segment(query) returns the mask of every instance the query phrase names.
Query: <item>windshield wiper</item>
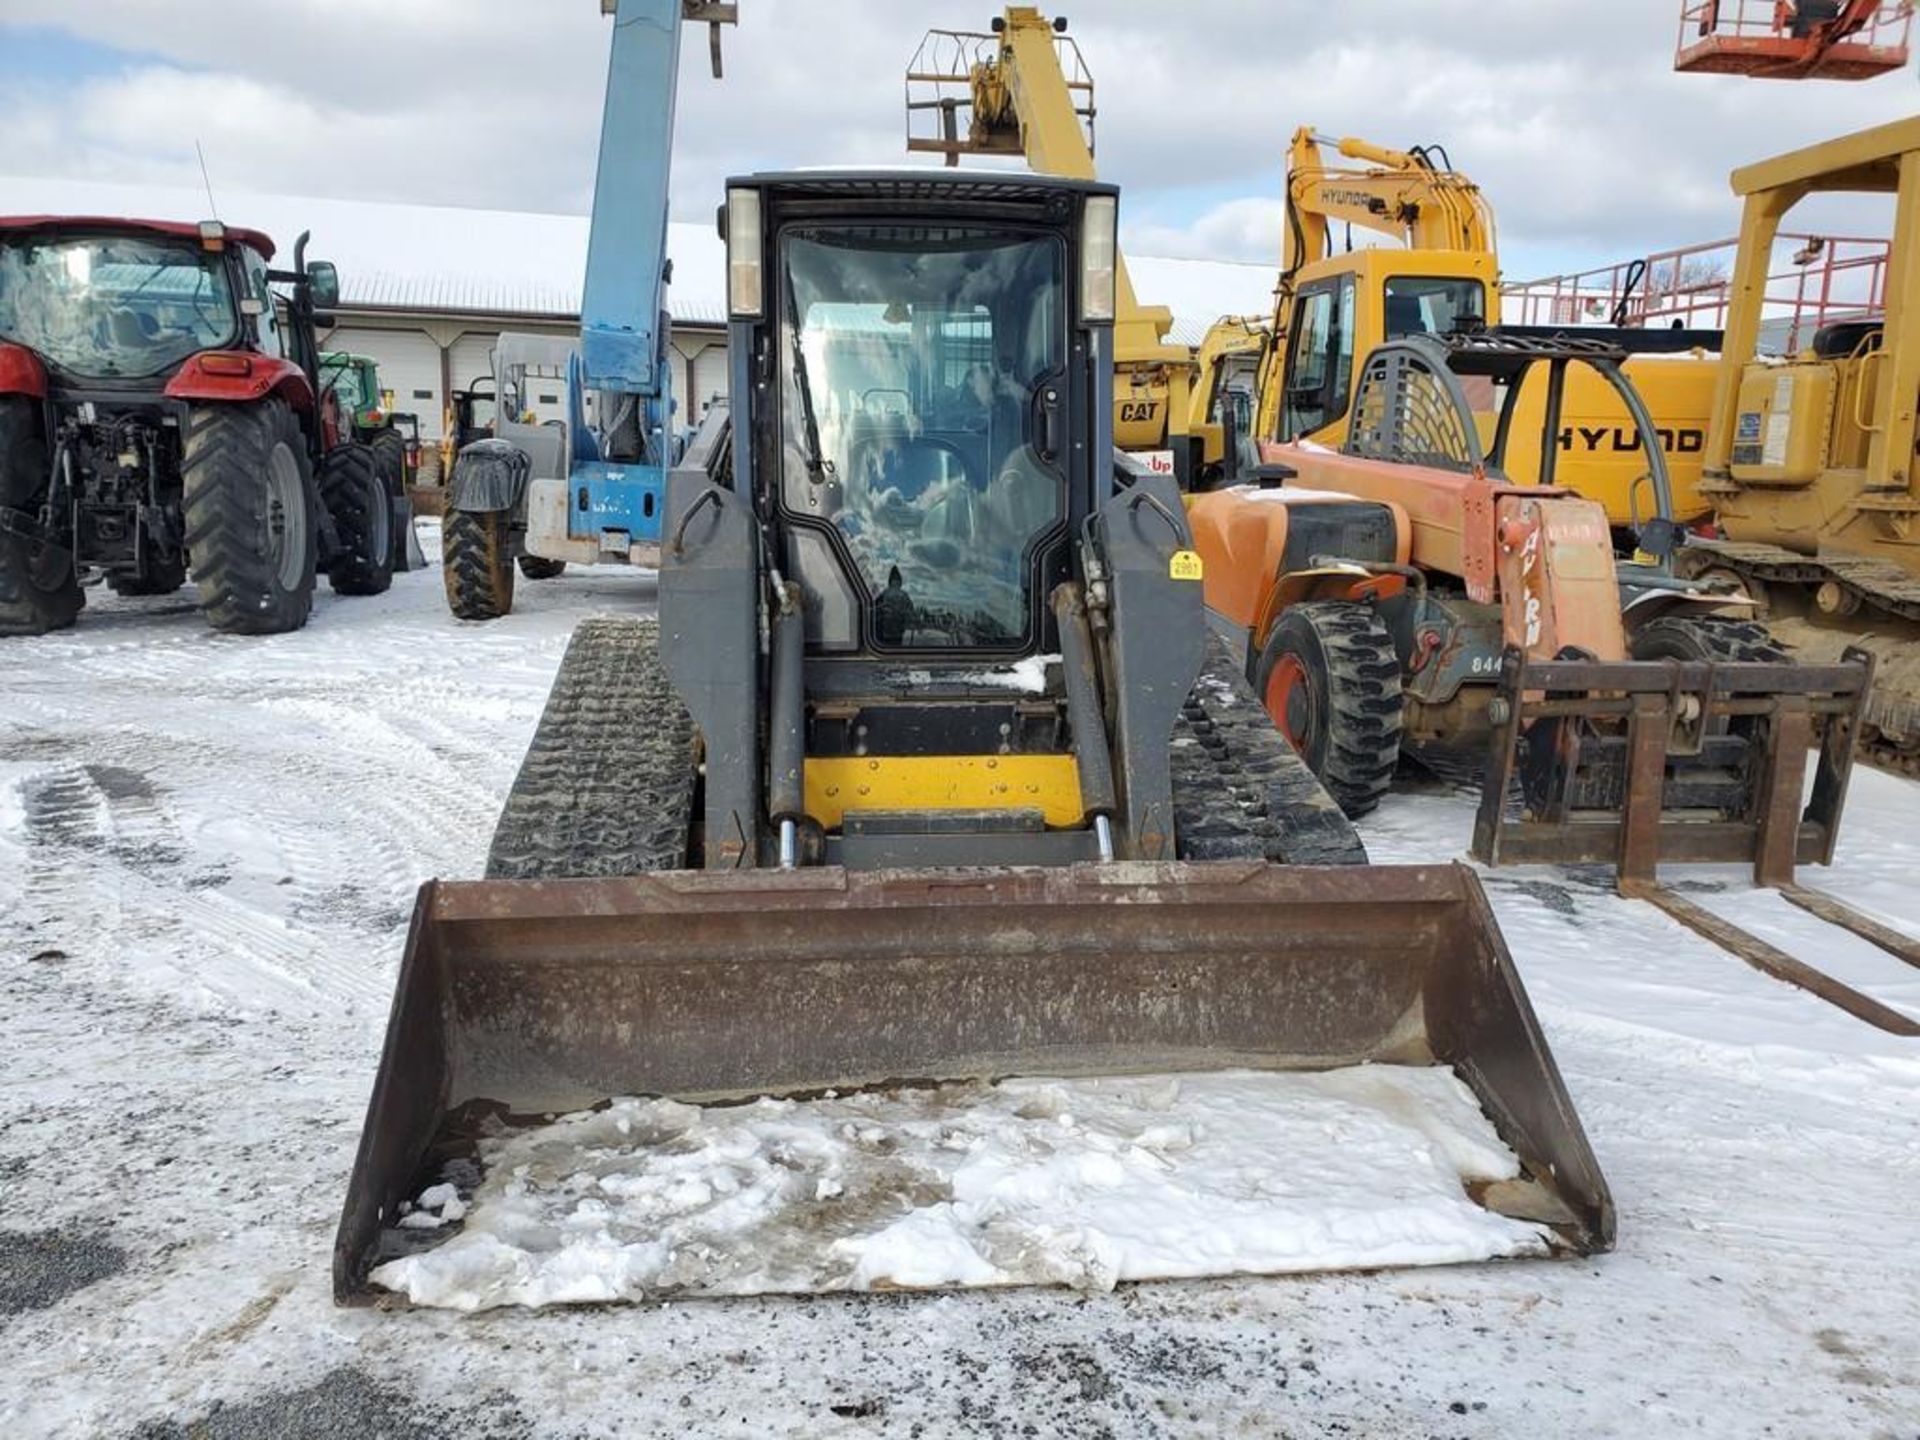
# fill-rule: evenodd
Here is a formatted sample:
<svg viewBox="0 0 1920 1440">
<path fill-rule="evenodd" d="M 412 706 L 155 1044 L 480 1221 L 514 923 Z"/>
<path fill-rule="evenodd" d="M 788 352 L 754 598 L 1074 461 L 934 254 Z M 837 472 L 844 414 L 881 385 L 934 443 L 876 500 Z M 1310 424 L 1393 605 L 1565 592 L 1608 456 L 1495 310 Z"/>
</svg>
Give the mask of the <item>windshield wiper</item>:
<svg viewBox="0 0 1920 1440">
<path fill-rule="evenodd" d="M 811 485 L 824 486 L 834 477 L 834 467 L 823 456 L 803 345 L 796 294 L 790 282 L 787 288 L 788 322 L 791 328 L 794 372 L 802 412 L 804 445 L 808 478 Z"/>
</svg>

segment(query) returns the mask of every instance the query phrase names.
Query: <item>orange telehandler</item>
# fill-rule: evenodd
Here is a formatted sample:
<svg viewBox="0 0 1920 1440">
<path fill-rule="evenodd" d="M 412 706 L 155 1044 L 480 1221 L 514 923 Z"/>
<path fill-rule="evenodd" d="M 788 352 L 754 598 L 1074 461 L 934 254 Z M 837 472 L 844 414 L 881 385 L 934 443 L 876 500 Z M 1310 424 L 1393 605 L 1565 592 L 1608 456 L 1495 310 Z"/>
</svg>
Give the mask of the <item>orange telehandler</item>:
<svg viewBox="0 0 1920 1440">
<path fill-rule="evenodd" d="M 1659 884 L 1659 861 L 1742 862 L 1793 901 L 1920 964 L 1920 946 L 1792 879 L 1797 863 L 1830 863 L 1873 666 L 1865 652 L 1849 651 L 1837 664 L 1796 666 L 1751 617 L 1748 601 L 1676 576 L 1669 559 L 1682 542 L 1658 445 L 1647 447 L 1659 514 L 1640 529 L 1635 559 L 1620 562 L 1604 507 L 1556 484 L 1556 446 L 1539 446 L 1536 470 L 1515 463 L 1530 376 L 1544 387 L 1540 426 L 1551 436 L 1575 367 L 1612 392 L 1646 441 L 1654 422 L 1624 371 L 1626 354 L 1601 340 L 1480 333 L 1398 339 L 1374 351 L 1362 365 L 1345 443 L 1265 445 L 1257 483 L 1195 496 L 1189 504 L 1209 614 L 1282 732 L 1350 814 L 1371 810 L 1392 783 L 1402 750 L 1443 767 L 1477 751 L 1488 756 L 1472 850 L 1483 863 L 1614 863 L 1622 892 L 1646 899 L 1769 973 L 1805 987 L 1894 1034 L 1920 1035 L 1920 1023 L 1807 966 Z M 1499 397 L 1491 440 L 1484 440 L 1470 392 Z M 1810 801 L 1802 802 L 1808 750 L 1819 728 L 1822 742 Z"/>
</svg>

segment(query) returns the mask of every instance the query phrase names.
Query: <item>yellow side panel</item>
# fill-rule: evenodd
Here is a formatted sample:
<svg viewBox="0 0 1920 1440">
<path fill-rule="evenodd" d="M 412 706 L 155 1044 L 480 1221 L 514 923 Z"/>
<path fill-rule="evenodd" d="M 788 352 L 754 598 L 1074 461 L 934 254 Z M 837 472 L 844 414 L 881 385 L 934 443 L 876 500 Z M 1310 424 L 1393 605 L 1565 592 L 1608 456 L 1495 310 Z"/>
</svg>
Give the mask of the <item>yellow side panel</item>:
<svg viewBox="0 0 1920 1440">
<path fill-rule="evenodd" d="M 848 811 L 924 812 L 929 811 L 1039 809 L 1050 827 L 1073 827 L 1084 821 L 1077 767 L 1072 755 L 992 755 L 986 756 L 808 757 L 804 772 L 806 813 L 826 830 L 838 830 Z"/>
<path fill-rule="evenodd" d="M 1837 371 L 1835 365 L 1822 361 L 1802 361 L 1788 364 L 1755 364 L 1747 366 L 1741 377 L 1731 469 L 1735 479 L 1753 484 L 1809 485 L 1820 477 L 1827 462 L 1828 438 L 1833 426 Z"/>
<path fill-rule="evenodd" d="M 1624 405 L 1603 378 L 1588 366 L 1575 364 L 1568 368 L 1555 482 L 1605 506 L 1611 524 L 1626 526 L 1636 512 L 1643 523 L 1655 513 L 1651 485 L 1635 484 L 1647 470 L 1635 429 Z M 1638 356 L 1627 363 L 1626 373 L 1640 393 L 1659 431 L 1674 493 L 1675 518 L 1685 523 L 1704 519 L 1713 508 L 1699 493 L 1708 423 L 1719 361 L 1703 356 Z M 1506 473 L 1516 485 L 1539 482 L 1540 440 L 1548 375 L 1545 365 L 1536 365 L 1530 373 L 1517 410 L 1506 459 Z"/>
</svg>

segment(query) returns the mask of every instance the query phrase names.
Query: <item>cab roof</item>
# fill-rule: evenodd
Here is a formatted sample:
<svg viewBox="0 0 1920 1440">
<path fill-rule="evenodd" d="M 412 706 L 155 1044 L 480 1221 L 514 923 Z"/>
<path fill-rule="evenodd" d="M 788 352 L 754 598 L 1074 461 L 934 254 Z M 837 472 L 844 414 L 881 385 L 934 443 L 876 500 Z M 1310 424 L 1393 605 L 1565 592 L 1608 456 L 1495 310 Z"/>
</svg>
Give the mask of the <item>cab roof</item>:
<svg viewBox="0 0 1920 1440">
<path fill-rule="evenodd" d="M 29 231 L 142 233 L 199 240 L 201 235 L 199 223 L 98 216 L 29 215 L 25 216 L 0 216 L 0 235 Z M 265 233 L 256 230 L 227 226 L 224 235 L 229 242 L 242 244 L 256 251 L 266 260 L 271 260 L 275 252 L 274 242 Z"/>
<path fill-rule="evenodd" d="M 936 200 L 1017 200 L 1063 194 L 1119 194 L 1119 186 L 1109 182 L 1020 172 L 968 168 L 938 169 L 930 167 L 890 168 L 879 169 L 823 167 L 815 169 L 761 172 L 730 178 L 728 186 L 777 190 L 801 198 L 862 198 Z"/>
</svg>

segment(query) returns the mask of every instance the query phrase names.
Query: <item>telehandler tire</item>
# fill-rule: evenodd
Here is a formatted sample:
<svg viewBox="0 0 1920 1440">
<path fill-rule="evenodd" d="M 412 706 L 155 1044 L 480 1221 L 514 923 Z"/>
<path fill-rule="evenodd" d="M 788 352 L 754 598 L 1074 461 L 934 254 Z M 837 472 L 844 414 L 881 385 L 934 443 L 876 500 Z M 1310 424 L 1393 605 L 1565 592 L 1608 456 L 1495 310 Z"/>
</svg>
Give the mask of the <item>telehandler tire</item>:
<svg viewBox="0 0 1920 1440">
<path fill-rule="evenodd" d="M 320 490 L 342 549 L 328 567 L 328 577 L 335 593 L 348 596 L 369 596 L 384 593 L 392 585 L 394 557 L 392 508 L 387 488 L 379 476 L 375 454 L 369 447 L 350 443 L 328 453 L 321 464 Z"/>
<path fill-rule="evenodd" d="M 202 404 L 189 410 L 183 458 L 185 541 L 203 612 L 214 629 L 233 634 L 277 634 L 301 629 L 310 615 L 317 563 L 317 502 L 303 433 L 289 407 L 278 399 L 245 404 Z"/>
<path fill-rule="evenodd" d="M 1635 660 L 1672 659 L 1684 661 L 1789 663 L 1790 653 L 1761 625 L 1751 621 L 1713 617 L 1696 618 L 1668 615 L 1654 620 L 1634 631 L 1629 640 L 1630 653 Z"/>
<path fill-rule="evenodd" d="M 567 562 L 534 555 L 522 554 L 518 560 L 518 566 L 521 574 L 529 580 L 542 580 L 556 578 L 564 573 Z"/>
<path fill-rule="evenodd" d="M 1284 611 L 1248 677 L 1274 723 L 1349 818 L 1357 818 L 1373 811 L 1390 788 L 1399 758 L 1402 729 L 1402 669 L 1389 633 L 1371 605 L 1357 602 L 1327 601 L 1298 604 Z"/>
<path fill-rule="evenodd" d="M 34 636 L 72 626 L 85 602 L 77 581 L 70 550 L 12 531 L 0 515 L 0 636 Z M 45 496 L 48 468 L 40 418 L 33 401 L 23 396 L 0 396 L 0 505 L 28 518 L 36 517 Z"/>
<path fill-rule="evenodd" d="M 1761 624 L 1739 619 L 1666 615 L 1648 622 L 1628 636 L 1629 653 L 1634 660 L 1671 659 L 1686 662 L 1726 663 L 1731 662 L 1793 663 L 1791 655 Z M 1762 722 L 1755 717 L 1716 720 L 1712 730 L 1753 739 Z"/>
<path fill-rule="evenodd" d="M 512 611 L 515 571 L 511 549 L 510 517 L 505 511 L 474 512 L 448 509 L 442 519 L 443 577 L 449 608 L 456 619 L 486 621 L 501 618 Z"/>
</svg>

